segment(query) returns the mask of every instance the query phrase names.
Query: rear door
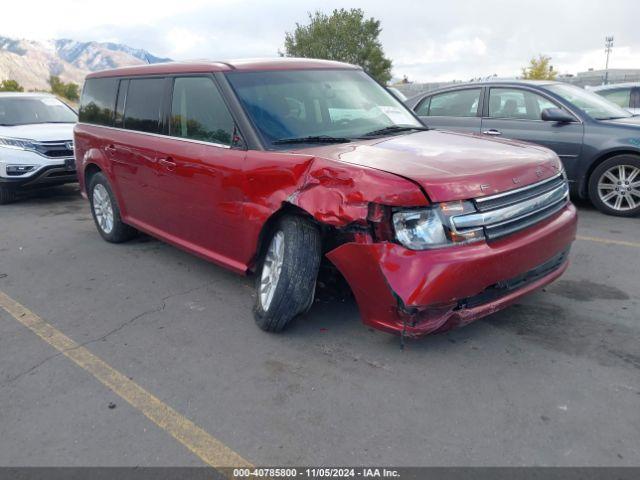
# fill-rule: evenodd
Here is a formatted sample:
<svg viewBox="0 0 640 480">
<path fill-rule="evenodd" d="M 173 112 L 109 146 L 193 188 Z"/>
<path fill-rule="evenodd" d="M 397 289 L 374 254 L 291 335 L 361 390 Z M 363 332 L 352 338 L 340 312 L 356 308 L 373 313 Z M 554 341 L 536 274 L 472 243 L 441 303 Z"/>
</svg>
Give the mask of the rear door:
<svg viewBox="0 0 640 480">
<path fill-rule="evenodd" d="M 242 187 L 245 150 L 236 146 L 239 137 L 232 116 L 212 75 L 189 75 L 172 78 L 170 100 L 168 104 L 168 136 L 156 140 L 157 158 L 156 187 L 158 191 L 162 218 L 158 226 L 168 238 L 193 251 L 231 268 L 244 270 L 244 265 L 238 262 L 244 250 L 243 227 L 247 224 L 241 220 L 241 211 L 244 199 Z"/>
<path fill-rule="evenodd" d="M 428 127 L 446 130 L 459 131 L 467 133 L 480 133 L 481 128 L 482 92 L 481 87 L 461 89 L 434 94 L 426 97 L 415 106 L 414 111 Z"/>
<path fill-rule="evenodd" d="M 528 89 L 513 87 L 490 87 L 486 94 L 487 98 L 484 111 L 485 115 L 482 119 L 482 132 L 484 136 L 505 138 L 521 140 L 545 146 L 555 151 L 564 162 L 571 163 L 576 161 L 582 149 L 584 126 L 578 119 L 570 123 L 560 123 L 541 120 L 542 109 L 563 107 L 543 94 Z"/>
<path fill-rule="evenodd" d="M 165 96 L 165 77 L 153 77 L 151 78 L 134 78 L 121 80 L 116 108 L 115 125 L 119 129 L 116 137 L 107 147 L 107 154 L 110 158 L 115 178 L 122 199 L 125 218 L 139 223 L 147 229 L 158 224 L 161 214 L 158 191 L 154 188 L 156 177 L 156 165 L 158 154 L 156 141 L 165 128 L 162 118 L 163 103 Z"/>
</svg>

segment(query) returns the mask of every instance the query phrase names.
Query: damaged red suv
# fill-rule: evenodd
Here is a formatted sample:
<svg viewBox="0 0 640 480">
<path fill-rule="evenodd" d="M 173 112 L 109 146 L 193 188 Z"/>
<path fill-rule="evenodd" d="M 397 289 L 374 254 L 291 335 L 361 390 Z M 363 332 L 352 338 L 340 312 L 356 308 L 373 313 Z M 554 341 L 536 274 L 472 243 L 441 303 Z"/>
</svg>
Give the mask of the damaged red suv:
<svg viewBox="0 0 640 480">
<path fill-rule="evenodd" d="M 560 276 L 566 268 L 568 252 L 576 232 L 576 212 L 568 198 L 567 183 L 558 157 L 546 148 L 500 139 L 483 139 L 463 134 L 429 130 L 405 106 L 358 67 L 336 62 L 296 59 L 165 64 L 117 69 L 88 75 L 82 95 L 79 122 L 75 128 L 75 154 L 81 185 L 90 202 L 97 229 L 106 241 L 121 242 L 142 231 L 241 274 L 256 273 L 255 320 L 263 330 L 278 331 L 312 306 L 319 268 L 324 257 L 337 268 L 351 286 L 365 324 L 387 331 L 417 336 L 462 325 L 494 312 Z"/>
</svg>

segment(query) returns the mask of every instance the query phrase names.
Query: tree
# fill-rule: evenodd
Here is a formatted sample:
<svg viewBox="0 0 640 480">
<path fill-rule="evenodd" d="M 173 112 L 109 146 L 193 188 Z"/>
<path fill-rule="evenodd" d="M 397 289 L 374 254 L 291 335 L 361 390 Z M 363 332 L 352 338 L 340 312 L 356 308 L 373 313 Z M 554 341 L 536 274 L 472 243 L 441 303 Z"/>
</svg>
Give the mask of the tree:
<svg viewBox="0 0 640 480">
<path fill-rule="evenodd" d="M 77 101 L 79 98 L 79 86 L 76 84 L 71 82 L 67 83 L 61 81 L 59 77 L 55 76 L 50 76 L 49 83 L 51 87 L 51 91 L 56 95 L 60 96 L 72 101 Z"/>
<path fill-rule="evenodd" d="M 537 59 L 535 57 L 530 60 L 529 66 L 522 69 L 522 79 L 543 80 L 555 80 L 557 73 L 550 64 L 551 57 L 540 54 Z"/>
<path fill-rule="evenodd" d="M 0 83 L 0 91 L 11 92 L 23 92 L 24 88 L 15 80 L 8 79 L 1 82 Z"/>
<path fill-rule="evenodd" d="M 392 61 L 385 57 L 379 38 L 381 32 L 380 21 L 373 18 L 365 19 L 363 9 L 334 9 L 331 16 L 318 11 L 313 14 L 309 13 L 309 23 L 305 25 L 296 24 L 294 33 L 286 32 L 285 37 L 285 55 L 291 57 L 299 57 L 316 58 L 347 62 L 358 65 L 380 82 L 386 84 L 391 78 Z"/>
</svg>

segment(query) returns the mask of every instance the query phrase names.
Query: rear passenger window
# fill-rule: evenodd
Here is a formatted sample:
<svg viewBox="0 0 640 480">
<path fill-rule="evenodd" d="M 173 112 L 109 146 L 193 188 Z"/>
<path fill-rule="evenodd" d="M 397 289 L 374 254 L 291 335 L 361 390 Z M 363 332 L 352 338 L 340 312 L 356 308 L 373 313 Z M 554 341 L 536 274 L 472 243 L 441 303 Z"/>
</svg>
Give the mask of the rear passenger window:
<svg viewBox="0 0 640 480">
<path fill-rule="evenodd" d="M 173 92 L 171 114 L 171 135 L 178 137 L 228 145 L 231 145 L 234 128 L 234 121 L 224 102 L 222 97 L 212 79 L 207 77 L 184 77 L 175 79 Z"/>
<path fill-rule="evenodd" d="M 79 121 L 85 123 L 108 126 L 112 126 L 116 99 L 116 94 L 118 83 L 118 79 L 114 78 L 94 78 L 86 80 L 81 99 L 79 111 Z"/>
<path fill-rule="evenodd" d="M 473 117 L 477 116 L 479 102 L 481 89 L 468 89 L 444 93 L 432 96 L 429 104 L 428 113 L 423 113 L 420 115 L 437 116 L 462 117 Z"/>
<path fill-rule="evenodd" d="M 131 130 L 153 133 L 160 133 L 161 106 L 162 106 L 164 86 L 164 78 L 149 78 L 145 79 L 130 79 L 126 98 L 124 116 L 124 128 Z"/>
</svg>

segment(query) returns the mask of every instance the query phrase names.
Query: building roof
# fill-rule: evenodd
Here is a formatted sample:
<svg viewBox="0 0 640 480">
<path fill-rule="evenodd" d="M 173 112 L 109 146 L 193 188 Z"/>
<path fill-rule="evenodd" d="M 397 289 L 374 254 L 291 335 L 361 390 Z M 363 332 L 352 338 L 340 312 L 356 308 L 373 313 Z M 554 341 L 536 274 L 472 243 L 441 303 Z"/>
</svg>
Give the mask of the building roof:
<svg viewBox="0 0 640 480">
<path fill-rule="evenodd" d="M 333 61 L 301 58 L 283 57 L 281 58 L 247 59 L 220 61 L 173 62 L 136 66 L 125 67 L 97 72 L 89 74 L 86 78 L 95 78 L 119 76 L 137 76 L 182 73 L 204 73 L 226 71 L 255 71 L 278 70 L 311 69 L 360 69 L 360 67 L 345 63 Z"/>
</svg>

